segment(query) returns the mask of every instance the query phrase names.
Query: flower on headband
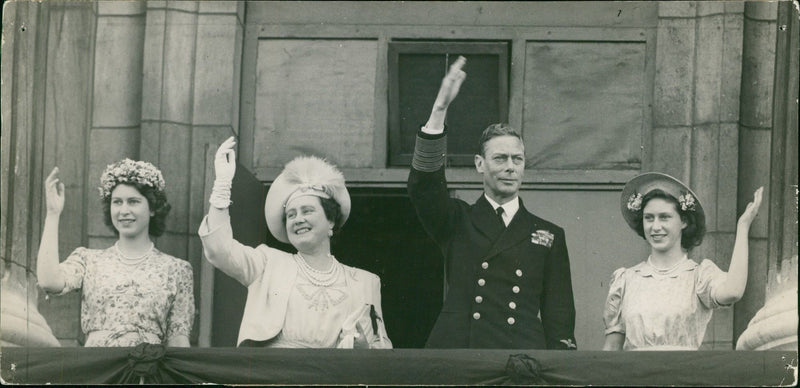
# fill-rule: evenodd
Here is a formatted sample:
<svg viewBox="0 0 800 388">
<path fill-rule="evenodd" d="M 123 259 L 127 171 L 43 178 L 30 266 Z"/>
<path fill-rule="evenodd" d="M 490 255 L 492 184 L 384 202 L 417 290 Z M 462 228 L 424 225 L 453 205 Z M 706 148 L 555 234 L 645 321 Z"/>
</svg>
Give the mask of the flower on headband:
<svg viewBox="0 0 800 388">
<path fill-rule="evenodd" d="M 630 196 L 627 203 L 627 208 L 632 211 L 637 211 L 641 210 L 642 202 L 642 195 L 639 193 L 635 193 Z"/>
<path fill-rule="evenodd" d="M 679 203 L 683 211 L 694 211 L 696 210 L 695 205 L 695 199 L 691 194 L 687 193 L 686 194 L 680 195 L 678 198 Z"/>
<path fill-rule="evenodd" d="M 143 185 L 149 186 L 159 191 L 163 191 L 165 187 L 165 182 L 161 172 L 153 164 L 143 161 L 134 161 L 127 158 L 118 162 L 108 165 L 101 177 L 101 184 L 99 188 L 100 196 L 104 199 L 110 196 L 112 191 L 118 184 L 123 183 L 132 184 L 137 183 Z"/>
</svg>

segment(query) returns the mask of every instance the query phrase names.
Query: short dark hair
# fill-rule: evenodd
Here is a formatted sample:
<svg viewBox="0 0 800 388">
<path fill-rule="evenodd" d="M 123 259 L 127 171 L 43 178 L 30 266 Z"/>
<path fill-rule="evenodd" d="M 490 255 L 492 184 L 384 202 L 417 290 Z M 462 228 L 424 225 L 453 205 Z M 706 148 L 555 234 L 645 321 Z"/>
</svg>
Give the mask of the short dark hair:
<svg viewBox="0 0 800 388">
<path fill-rule="evenodd" d="M 150 210 L 154 215 L 150 217 L 148 233 L 152 236 L 157 237 L 161 236 L 166 229 L 166 218 L 171 209 L 171 205 L 168 203 L 166 195 L 163 191 L 155 189 L 151 186 L 142 184 L 135 182 L 122 182 L 113 187 L 115 188 L 120 184 L 124 184 L 133 187 L 143 196 L 147 199 Z M 110 213 L 111 194 L 102 199 L 103 213 L 103 222 L 113 231 L 115 235 L 119 235 L 119 231 L 114 227 Z"/>
<path fill-rule="evenodd" d="M 332 198 L 324 198 L 320 197 L 320 201 L 321 203 L 327 219 L 334 223 L 333 232 L 336 233 L 339 231 L 339 222 L 338 222 L 342 215 L 341 206 L 337 201 Z"/>
<path fill-rule="evenodd" d="M 517 130 L 506 123 L 498 123 L 490 125 L 482 132 L 479 143 L 479 149 L 481 155 L 485 156 L 485 143 L 493 138 L 501 136 L 514 136 L 523 141 L 522 134 Z"/>
<path fill-rule="evenodd" d="M 695 211 L 683 211 L 677 198 L 660 189 L 654 189 L 643 196 L 640 210 L 636 211 L 637 217 L 635 218 L 636 226 L 636 231 L 639 236 L 646 239 L 643 226 L 643 211 L 647 203 L 652 199 L 659 198 L 664 200 L 673 204 L 682 221 L 687 224 L 686 228 L 682 229 L 681 238 L 681 245 L 684 249 L 689 250 L 700 245 L 706 232 L 705 225 L 698 223 Z"/>
</svg>

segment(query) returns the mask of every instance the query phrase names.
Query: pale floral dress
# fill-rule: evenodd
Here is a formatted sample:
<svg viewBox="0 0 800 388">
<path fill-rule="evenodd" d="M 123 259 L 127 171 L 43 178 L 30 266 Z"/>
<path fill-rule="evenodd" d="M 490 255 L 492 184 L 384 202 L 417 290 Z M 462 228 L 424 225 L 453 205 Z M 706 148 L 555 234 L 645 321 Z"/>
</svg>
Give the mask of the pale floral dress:
<svg viewBox="0 0 800 388">
<path fill-rule="evenodd" d="M 335 348 L 339 339 L 342 326 L 351 308 L 350 304 L 351 294 L 346 281 L 347 271 L 340 271 L 336 281 L 331 286 L 325 287 L 314 285 L 309 280 L 301 271 L 297 271 L 297 277 L 290 294 L 283 329 L 267 347 L 286 348 Z M 334 265 L 341 265 L 337 261 Z"/>
<path fill-rule="evenodd" d="M 135 346 L 143 342 L 159 344 L 166 344 L 167 340 L 176 336 L 189 336 L 194 318 L 193 277 L 191 265 L 186 261 L 168 255 L 153 248 L 146 260 L 134 265 L 126 264 L 121 261 L 117 250 L 113 246 L 107 249 L 76 248 L 59 267 L 65 279 L 65 287 L 60 294 L 81 289 L 81 324 L 83 332 L 87 335 L 85 347 L 122 347 Z"/>
<path fill-rule="evenodd" d="M 697 350 L 702 343 L 707 325 L 711 318 L 713 309 L 726 306 L 720 305 L 713 297 L 713 290 L 725 281 L 727 274 L 721 270 L 711 260 L 704 260 L 699 264 L 685 257 L 683 261 L 669 271 L 660 271 L 645 261 L 630 268 L 621 268 L 615 271 L 612 278 L 604 312 L 605 334 L 620 333 L 625 334 L 624 350 Z"/>
</svg>

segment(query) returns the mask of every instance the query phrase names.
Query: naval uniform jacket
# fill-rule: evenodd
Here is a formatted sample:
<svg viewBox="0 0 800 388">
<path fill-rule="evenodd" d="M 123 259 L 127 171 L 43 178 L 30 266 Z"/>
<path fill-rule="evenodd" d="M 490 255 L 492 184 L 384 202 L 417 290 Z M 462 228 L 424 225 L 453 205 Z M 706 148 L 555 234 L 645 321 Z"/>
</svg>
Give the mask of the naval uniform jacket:
<svg viewBox="0 0 800 388">
<path fill-rule="evenodd" d="M 509 348 L 532 349 L 575 349 L 574 329 L 575 313 L 567 248 L 563 229 L 528 212 L 520 199 L 520 208 L 506 228 L 483 194 L 473 205 L 448 196 L 444 168 L 446 134 L 432 135 L 419 131 L 408 182 L 408 192 L 423 228 L 440 248 L 445 258 L 447 291 L 441 312 L 425 346 L 431 348 Z"/>
</svg>

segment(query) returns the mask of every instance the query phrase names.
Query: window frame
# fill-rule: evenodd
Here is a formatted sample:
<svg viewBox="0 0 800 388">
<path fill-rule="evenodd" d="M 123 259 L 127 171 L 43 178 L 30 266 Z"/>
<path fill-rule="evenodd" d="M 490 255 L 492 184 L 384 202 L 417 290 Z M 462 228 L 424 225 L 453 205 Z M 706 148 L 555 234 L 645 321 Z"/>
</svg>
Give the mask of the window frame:
<svg viewBox="0 0 800 388">
<path fill-rule="evenodd" d="M 413 155 L 413 151 L 406 153 L 401 152 L 402 139 L 403 135 L 401 129 L 399 82 L 399 59 L 401 54 L 463 54 L 496 55 L 498 59 L 498 110 L 500 122 L 509 122 L 509 103 L 511 42 L 503 40 L 491 41 L 452 41 L 442 40 L 420 41 L 393 40 L 388 42 L 388 62 L 387 66 L 388 78 L 388 132 L 387 167 L 405 167 L 410 166 Z M 471 167 L 474 162 L 474 152 L 468 153 L 460 153 L 448 152 L 446 164 L 456 167 Z M 437 96 L 431 96 L 431 105 L 433 100 Z"/>
</svg>

